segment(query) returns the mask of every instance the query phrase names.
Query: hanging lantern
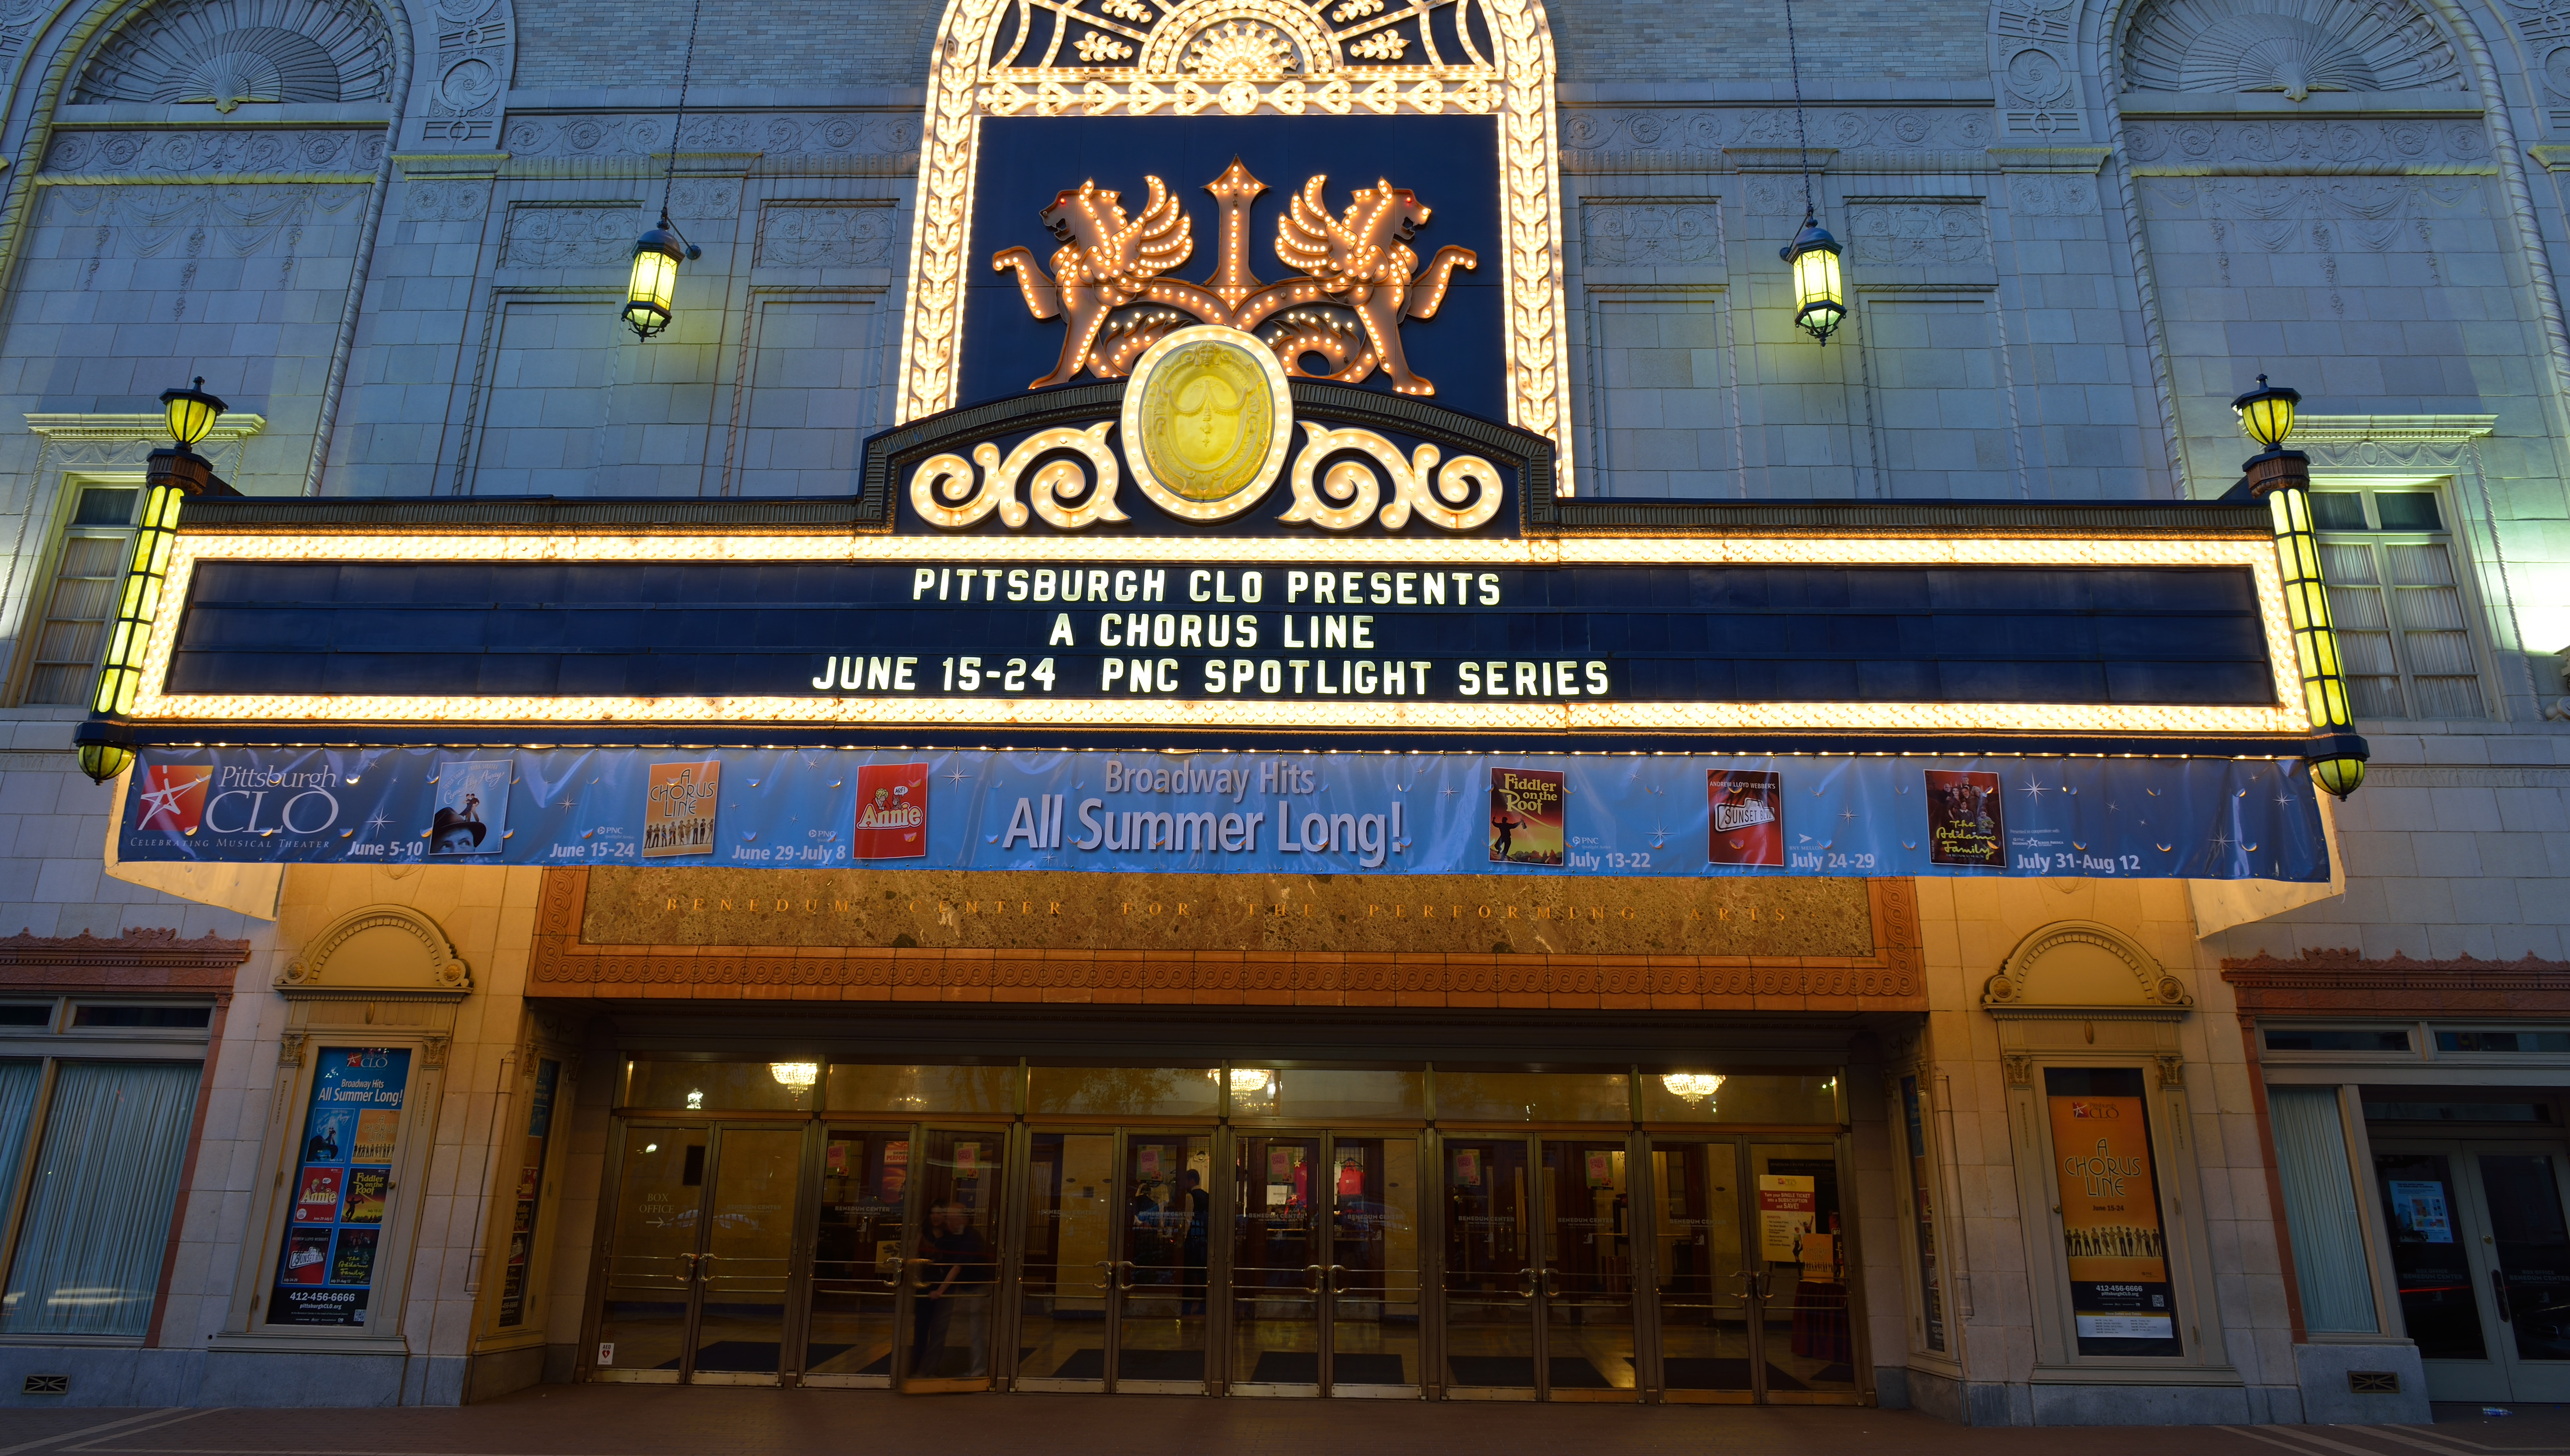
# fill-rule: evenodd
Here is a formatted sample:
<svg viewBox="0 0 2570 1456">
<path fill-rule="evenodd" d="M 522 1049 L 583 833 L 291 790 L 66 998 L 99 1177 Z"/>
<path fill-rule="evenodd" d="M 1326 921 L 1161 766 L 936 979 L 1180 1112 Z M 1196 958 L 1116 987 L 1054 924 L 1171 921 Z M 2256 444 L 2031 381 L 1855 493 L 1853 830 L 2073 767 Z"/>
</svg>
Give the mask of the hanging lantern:
<svg viewBox="0 0 2570 1456">
<path fill-rule="evenodd" d="M 1818 221 L 1815 213 L 1808 212 L 1802 228 L 1779 254 L 1791 267 L 1796 310 L 1794 322 L 1824 345 L 1847 314 L 1841 267 L 1841 246 Z"/>
<path fill-rule="evenodd" d="M 2282 448 L 2291 435 L 2300 394 L 2293 389 L 2271 386 L 2263 373 L 2258 378 L 2259 388 L 2237 397 L 2232 403 L 2245 434 L 2263 450 L 2243 466 L 2249 497 L 2264 501 L 2270 511 L 2288 621 L 2296 648 L 2298 671 L 2312 728 L 2329 736 L 2326 748 L 2310 757 L 2314 781 L 2343 801 L 2359 787 L 2366 772 L 2361 740 L 2353 734 L 2352 704 L 2331 619 L 2325 576 L 2310 500 L 2309 456 Z"/>
<path fill-rule="evenodd" d="M 623 308 L 623 319 L 644 341 L 666 328 L 672 319 L 674 288 L 680 260 L 698 258 L 702 250 L 684 242 L 671 225 L 664 210 L 657 225 L 642 232 L 636 243 L 627 299 Z"/>
</svg>

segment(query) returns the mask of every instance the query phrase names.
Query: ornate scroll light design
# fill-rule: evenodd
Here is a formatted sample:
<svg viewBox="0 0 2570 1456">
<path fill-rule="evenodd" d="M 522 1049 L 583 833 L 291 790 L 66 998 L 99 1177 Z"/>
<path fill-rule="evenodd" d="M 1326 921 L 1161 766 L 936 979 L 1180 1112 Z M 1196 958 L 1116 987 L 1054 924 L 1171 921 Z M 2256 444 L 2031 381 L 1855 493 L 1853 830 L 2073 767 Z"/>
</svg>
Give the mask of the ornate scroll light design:
<svg viewBox="0 0 2570 1456">
<path fill-rule="evenodd" d="M 1387 530 L 1400 530 L 1415 512 L 1435 524 L 1459 533 L 1485 524 L 1496 516 L 1501 500 L 1500 475 L 1492 463 L 1478 456 L 1458 456 L 1439 467 L 1440 451 L 1433 445 L 1419 445 L 1407 460 L 1396 445 L 1378 433 L 1358 428 L 1332 429 L 1306 421 L 1307 441 L 1291 475 L 1292 506 L 1278 520 L 1287 523 L 1306 523 L 1332 531 L 1349 531 L 1376 515 Z M 1323 474 L 1318 467 L 1327 457 L 1351 453 L 1372 461 L 1393 483 L 1388 502 L 1373 468 L 1357 459 L 1342 459 Z"/>
<path fill-rule="evenodd" d="M 1416 0 L 1406 5 L 1334 0 L 1324 6 L 1284 0 L 1178 0 L 1164 7 L 1141 0 L 948 0 L 932 54 L 894 420 L 903 424 L 954 406 L 980 123 L 985 116 L 1192 116 L 1216 108 L 1227 115 L 1494 115 L 1498 120 L 1507 421 L 1555 440 L 1557 491 L 1573 493 L 1553 55 L 1542 0 Z M 1325 360 L 1341 347 L 1356 359 L 1355 337 L 1295 307 L 1277 322 L 1304 335 Z M 1213 320 L 1169 303 L 1153 322 L 1163 330 Z M 1155 339 L 1114 343 L 1128 361 Z"/>
<path fill-rule="evenodd" d="M 1085 459 L 1095 476 L 1090 486 L 1076 463 L 1059 459 L 1048 462 L 1027 483 L 1034 514 L 1060 530 L 1075 531 L 1100 521 L 1117 522 L 1129 519 L 1114 503 L 1120 471 L 1115 452 L 1103 442 L 1114 422 L 1101 422 L 1083 429 L 1056 428 L 1030 435 L 1003 458 L 996 443 L 977 444 L 971 461 L 946 453 L 923 462 L 913 474 L 910 489 L 913 507 L 929 524 L 954 531 L 973 526 L 996 510 L 1005 526 L 1021 529 L 1029 521 L 1029 506 L 1016 499 L 1016 489 L 1032 463 L 1049 452 L 1071 451 Z M 977 482 L 974 467 L 977 462 L 982 472 Z"/>
<path fill-rule="evenodd" d="M 1462 245 L 1443 246 L 1423 270 L 1408 241 L 1433 213 L 1413 192 L 1380 180 L 1335 217 L 1324 202 L 1325 175 L 1309 179 L 1279 222 L 1275 254 L 1302 276 L 1262 286 L 1248 265 L 1250 201 L 1266 187 L 1237 160 L 1207 187 L 1221 207 L 1216 271 L 1200 284 L 1163 276 L 1191 256 L 1190 221 L 1158 176 L 1145 177 L 1149 199 L 1139 216 L 1127 217 L 1117 191 L 1099 188 L 1092 179 L 1060 193 L 1040 216 L 1061 241 L 1049 276 L 1025 246 L 1004 248 L 991 259 L 994 270 L 1014 270 L 1027 308 L 1036 319 L 1065 318 L 1066 334 L 1054 368 L 1028 385 L 1035 390 L 1065 382 L 1084 368 L 1100 379 L 1119 377 L 1173 329 L 1199 322 L 1257 333 L 1290 373 L 1356 384 L 1381 367 L 1400 394 L 1434 395 L 1434 383 L 1409 370 L 1399 334 L 1404 318 L 1432 319 L 1440 309 L 1456 268 L 1478 268 L 1478 254 Z M 1316 372 L 1302 366 L 1305 355 L 1318 355 L 1327 367 Z"/>
</svg>

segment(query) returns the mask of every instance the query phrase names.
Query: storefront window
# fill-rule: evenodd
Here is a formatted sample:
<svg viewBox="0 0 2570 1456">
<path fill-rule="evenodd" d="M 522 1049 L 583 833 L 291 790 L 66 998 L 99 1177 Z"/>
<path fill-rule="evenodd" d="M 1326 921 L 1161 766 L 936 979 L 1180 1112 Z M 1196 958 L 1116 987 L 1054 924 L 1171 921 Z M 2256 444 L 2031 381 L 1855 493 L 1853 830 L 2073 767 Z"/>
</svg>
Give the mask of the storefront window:
<svg viewBox="0 0 2570 1456">
<path fill-rule="evenodd" d="M 1718 1123 L 1768 1125 L 1836 1125 L 1839 1121 L 1836 1074 L 1801 1075 L 1733 1074 L 1698 1071 L 1644 1073 L 1641 1083 L 1644 1121 L 1658 1123 Z"/>
<path fill-rule="evenodd" d="M 639 1060 L 633 1063 L 626 1104 L 632 1108 L 682 1112 L 711 1111 L 809 1110 L 819 1067 L 813 1062 L 719 1062 Z"/>
<path fill-rule="evenodd" d="M 964 1114 L 1013 1115 L 1020 1072 L 1016 1065 L 907 1065 L 834 1062 L 827 1068 L 824 1105 L 830 1110 L 899 1117 Z"/>
<path fill-rule="evenodd" d="M 0 1333 L 140 1336 L 149 1323 L 202 1074 L 200 1063 L 72 1062 L 58 1063 L 47 1123 L 5 1295 L 0 1295 Z M 21 1128 L 33 1099 L 33 1080 L 15 1069 L 0 1081 L 0 1117 L 13 1113 Z"/>
<path fill-rule="evenodd" d="M 520 1328 L 526 1321 L 537 1223 L 541 1210 L 542 1179 L 560 1075 L 560 1062 L 550 1058 L 539 1061 L 513 1200 L 510 1233 L 503 1273 L 498 1322 L 500 1328 Z"/>
<path fill-rule="evenodd" d="M 1942 1352 L 1946 1349 L 1939 1258 L 1933 1212 L 1934 1167 L 1928 1155 L 1920 1079 L 1912 1074 L 1901 1079 L 1900 1087 L 1913 1201 L 1913 1217 L 1923 1310 L 1922 1335 L 1928 1350 Z"/>
<path fill-rule="evenodd" d="M 1345 1070 L 1302 1068 L 1266 1068 L 1235 1065 L 1230 1072 L 1231 1115 L 1236 1118 L 1316 1122 L 1340 1119 L 1416 1118 L 1425 1116 L 1427 1078 L 1422 1070 Z"/>
<path fill-rule="evenodd" d="M 1629 1123 L 1631 1119 L 1628 1075 L 1601 1073 L 1532 1073 L 1456 1071 L 1439 1068 L 1435 1078 L 1436 1113 L 1441 1120 L 1536 1122 L 1602 1121 Z"/>
<path fill-rule="evenodd" d="M 1220 1083 L 1210 1068 L 1034 1067 L 1029 1070 L 1028 1112 L 1031 1116 L 1050 1114 L 1105 1114 L 1135 1117 L 1212 1117 L 1217 1113 Z"/>
<path fill-rule="evenodd" d="M 2045 1071 L 2057 1192 L 2079 1355 L 2177 1355 L 2183 1352 L 2159 1203 L 2144 1078 L 2139 1068 L 2052 1068 Z"/>
<path fill-rule="evenodd" d="M 2312 1332 L 2372 1333 L 2379 1330 L 2337 1088 L 2279 1086 L 2270 1089 L 2271 1123 L 2305 1325 Z"/>
<path fill-rule="evenodd" d="M 264 1322 L 273 1325 L 350 1327 L 368 1324 L 380 1236 L 387 1221 L 393 1171 L 401 1136 L 412 1053 L 408 1048 L 341 1047 L 321 1049 L 296 1154 L 296 1172 L 289 1192 L 288 1223 Z"/>
</svg>

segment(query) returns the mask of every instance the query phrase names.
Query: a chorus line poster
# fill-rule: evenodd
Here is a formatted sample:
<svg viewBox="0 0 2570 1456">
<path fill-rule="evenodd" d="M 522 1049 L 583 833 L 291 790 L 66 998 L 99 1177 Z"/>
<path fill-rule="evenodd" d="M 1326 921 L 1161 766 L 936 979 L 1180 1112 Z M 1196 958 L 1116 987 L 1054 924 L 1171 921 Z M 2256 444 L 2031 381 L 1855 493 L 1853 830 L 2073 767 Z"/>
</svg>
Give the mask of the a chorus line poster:
<svg viewBox="0 0 2570 1456">
<path fill-rule="evenodd" d="M 664 862 L 732 868 L 826 868 L 861 864 L 978 871 L 1644 876 L 1976 877 L 2328 881 L 2325 828 L 2301 760 L 1197 752 L 747 750 L 710 755 L 631 749 L 219 749 L 148 750 L 130 776 L 118 854 L 135 861 L 390 864 L 453 856 L 460 863 L 555 866 Z"/>
<path fill-rule="evenodd" d="M 2172 1354 L 2182 1352 L 2150 1144 L 2146 1101 L 2138 1088 L 2113 1085 L 2128 1076 L 2137 1085 L 2140 1075 L 2117 1071 L 2049 1073 L 2047 1078 L 2059 1200 L 2076 1334 L 2081 1354 Z"/>
</svg>

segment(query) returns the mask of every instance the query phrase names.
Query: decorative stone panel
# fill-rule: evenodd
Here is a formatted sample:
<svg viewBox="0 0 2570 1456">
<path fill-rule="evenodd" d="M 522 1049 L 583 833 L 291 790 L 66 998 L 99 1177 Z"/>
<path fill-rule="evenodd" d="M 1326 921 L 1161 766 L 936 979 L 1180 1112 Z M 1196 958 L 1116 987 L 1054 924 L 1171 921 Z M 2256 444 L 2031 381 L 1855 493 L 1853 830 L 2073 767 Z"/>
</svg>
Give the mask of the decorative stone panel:
<svg viewBox="0 0 2570 1456">
<path fill-rule="evenodd" d="M 361 0 L 161 0 L 131 15 L 90 61 L 70 97 L 76 103 L 210 104 L 227 114 L 244 103 L 329 104 L 388 100 L 394 62 L 393 39 L 381 13 Z"/>
</svg>

